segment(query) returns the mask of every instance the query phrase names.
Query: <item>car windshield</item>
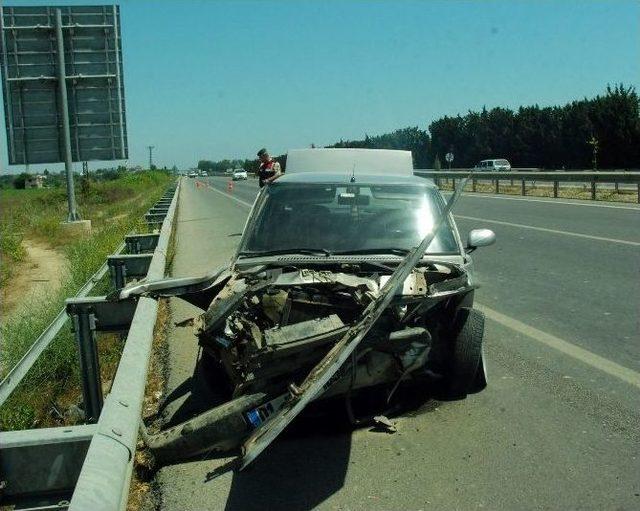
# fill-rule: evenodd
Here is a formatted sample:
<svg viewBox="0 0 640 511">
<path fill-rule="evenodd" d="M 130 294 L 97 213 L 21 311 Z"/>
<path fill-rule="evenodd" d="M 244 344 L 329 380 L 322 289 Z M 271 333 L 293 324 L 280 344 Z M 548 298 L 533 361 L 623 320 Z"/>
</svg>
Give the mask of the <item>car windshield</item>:
<svg viewBox="0 0 640 511">
<path fill-rule="evenodd" d="M 249 222 L 240 247 L 240 255 L 257 255 L 261 253 L 302 250 L 329 253 L 370 253 L 378 251 L 398 253 L 416 247 L 437 221 L 444 207 L 444 201 L 436 191 L 426 186 L 416 185 L 338 185 L 330 184 L 295 185 L 282 183 L 265 189 L 266 196 Z M 426 252 L 430 254 L 458 254 L 459 250 L 450 222 L 446 221 Z"/>
<path fill-rule="evenodd" d="M 502 159 L 503 160 L 496 160 L 496 164 L 503 165 L 507 165 L 510 163 L 506 160 Z"/>
</svg>

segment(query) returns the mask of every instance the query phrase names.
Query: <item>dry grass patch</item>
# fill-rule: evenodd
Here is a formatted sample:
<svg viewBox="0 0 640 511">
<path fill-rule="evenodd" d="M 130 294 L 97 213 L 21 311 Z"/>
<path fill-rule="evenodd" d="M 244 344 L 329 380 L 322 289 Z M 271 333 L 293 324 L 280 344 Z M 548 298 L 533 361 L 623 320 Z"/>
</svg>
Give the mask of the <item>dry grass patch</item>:
<svg viewBox="0 0 640 511">
<path fill-rule="evenodd" d="M 168 299 L 161 299 L 159 303 L 158 312 L 154 333 L 151 356 L 143 405 L 143 422 L 152 420 L 158 415 L 161 398 L 166 392 L 166 373 L 168 353 L 168 335 L 170 320 L 170 309 Z M 153 478 L 155 474 L 155 465 L 153 457 L 145 446 L 143 441 L 139 439 L 135 456 L 133 477 L 131 482 L 127 510 L 132 511 L 138 511 L 149 508 L 155 509 L 155 506 L 148 506 L 153 497 Z"/>
</svg>

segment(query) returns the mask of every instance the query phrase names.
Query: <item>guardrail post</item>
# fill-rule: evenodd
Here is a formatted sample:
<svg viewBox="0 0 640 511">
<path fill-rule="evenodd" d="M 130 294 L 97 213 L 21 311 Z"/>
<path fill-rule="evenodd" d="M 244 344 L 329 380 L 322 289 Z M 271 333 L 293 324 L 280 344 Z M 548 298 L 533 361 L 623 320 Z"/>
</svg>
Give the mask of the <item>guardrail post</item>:
<svg viewBox="0 0 640 511">
<path fill-rule="evenodd" d="M 593 178 L 591 181 L 591 199 L 594 200 L 596 199 L 596 182 Z"/>
<path fill-rule="evenodd" d="M 558 181 L 554 181 L 553 184 L 553 197 L 556 198 L 558 197 L 558 191 L 559 185 Z"/>
<path fill-rule="evenodd" d="M 124 262 L 117 260 L 109 261 L 109 266 L 112 282 L 114 289 L 121 289 L 125 287 L 126 274 L 126 270 Z"/>
<path fill-rule="evenodd" d="M 115 289 L 122 289 L 126 284 L 126 278 L 141 278 L 146 276 L 153 256 L 151 253 L 144 253 L 142 254 L 129 254 L 111 255 L 107 257 L 107 263 L 111 270 L 112 279 Z"/>
<path fill-rule="evenodd" d="M 521 184 L 521 195 L 524 196 L 526 195 L 526 188 L 525 179 L 522 179 Z"/>
<path fill-rule="evenodd" d="M 453 184 L 452 188 L 454 192 L 456 189 L 456 178 L 453 178 L 452 182 Z"/>
<path fill-rule="evenodd" d="M 638 195 L 637 201 L 640 205 L 640 181 L 637 185 L 637 193 L 638 191 L 637 195 Z"/>
<path fill-rule="evenodd" d="M 152 252 L 158 244 L 159 234 L 155 233 L 156 234 L 139 234 L 127 235 L 125 238 L 125 246 L 126 244 L 128 254 L 140 254 L 146 252 Z"/>
<path fill-rule="evenodd" d="M 498 194 L 499 194 L 499 179 L 495 179 L 495 193 Z"/>
<path fill-rule="evenodd" d="M 98 356 L 95 334 L 95 315 L 87 309 L 75 309 L 70 313 L 72 314 L 75 336 L 78 346 L 79 358 L 82 384 L 83 400 L 86 421 L 89 423 L 97 423 L 103 404 L 103 399 Z"/>
<path fill-rule="evenodd" d="M 164 214 L 168 211 L 168 207 L 160 206 L 155 206 L 151 208 L 150 208 L 148 212 L 150 215 L 157 214 Z"/>
<path fill-rule="evenodd" d="M 472 192 L 476 192 L 476 187 L 477 181 L 474 177 L 472 180 Z"/>
</svg>

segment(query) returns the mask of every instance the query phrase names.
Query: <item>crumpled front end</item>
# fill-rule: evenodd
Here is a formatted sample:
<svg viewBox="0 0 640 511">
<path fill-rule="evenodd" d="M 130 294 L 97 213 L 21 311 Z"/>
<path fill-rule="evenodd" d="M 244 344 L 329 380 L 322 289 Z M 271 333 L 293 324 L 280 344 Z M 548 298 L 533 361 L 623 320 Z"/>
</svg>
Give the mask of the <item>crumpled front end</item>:
<svg viewBox="0 0 640 511">
<path fill-rule="evenodd" d="M 359 319 L 366 308 L 378 295 L 389 275 L 356 271 L 351 273 L 292 268 L 267 270 L 258 274 L 235 274 L 214 299 L 206 312 L 193 323 L 199 340 L 206 354 L 219 368 L 218 374 L 226 376 L 225 384 L 231 397 L 257 392 L 273 393 L 295 391 L 296 382 L 301 381 L 332 347 Z M 349 390 L 395 381 L 424 366 L 434 335 L 438 335 L 438 307 L 448 298 L 471 290 L 467 273 L 459 267 L 451 265 L 432 265 L 414 269 L 394 298 L 392 304 L 371 329 L 354 357 L 353 363 L 343 367 L 325 397 Z"/>
</svg>

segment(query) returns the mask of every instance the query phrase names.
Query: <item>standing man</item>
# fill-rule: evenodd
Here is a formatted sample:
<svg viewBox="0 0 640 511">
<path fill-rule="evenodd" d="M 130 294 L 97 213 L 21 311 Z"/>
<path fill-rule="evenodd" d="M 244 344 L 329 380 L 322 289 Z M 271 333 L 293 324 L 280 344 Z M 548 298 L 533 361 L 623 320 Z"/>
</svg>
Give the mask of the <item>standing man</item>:
<svg viewBox="0 0 640 511">
<path fill-rule="evenodd" d="M 263 148 L 258 151 L 257 155 L 259 158 L 261 163 L 258 171 L 259 185 L 261 188 L 277 179 L 281 174 L 281 169 L 280 165 L 276 160 L 272 159 L 265 148 Z"/>
</svg>

